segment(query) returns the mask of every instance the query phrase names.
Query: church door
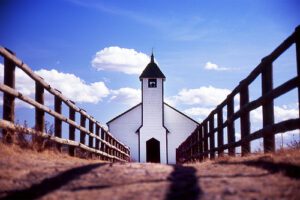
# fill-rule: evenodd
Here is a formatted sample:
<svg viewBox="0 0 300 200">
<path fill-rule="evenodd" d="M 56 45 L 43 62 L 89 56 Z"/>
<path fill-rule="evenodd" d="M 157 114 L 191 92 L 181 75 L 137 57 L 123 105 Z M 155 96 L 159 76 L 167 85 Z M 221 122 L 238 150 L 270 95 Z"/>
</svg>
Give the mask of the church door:
<svg viewBox="0 0 300 200">
<path fill-rule="evenodd" d="M 160 142 L 157 140 L 153 138 L 151 139 L 146 142 L 146 157 L 147 155 L 146 160 L 147 162 L 160 163 Z"/>
</svg>

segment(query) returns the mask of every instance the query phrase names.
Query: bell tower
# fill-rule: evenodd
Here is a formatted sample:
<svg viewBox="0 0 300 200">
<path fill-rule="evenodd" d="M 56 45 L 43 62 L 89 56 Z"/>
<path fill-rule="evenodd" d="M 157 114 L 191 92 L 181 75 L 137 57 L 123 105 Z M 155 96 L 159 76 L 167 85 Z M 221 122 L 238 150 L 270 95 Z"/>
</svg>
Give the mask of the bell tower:
<svg viewBox="0 0 300 200">
<path fill-rule="evenodd" d="M 144 70 L 140 76 L 141 83 L 142 87 L 142 103 L 143 109 L 142 120 L 143 126 L 147 127 L 148 126 L 155 126 L 159 125 L 162 126 L 163 124 L 163 85 L 165 80 L 165 76 L 164 75 L 154 61 L 154 57 L 153 53 L 152 53 L 150 62 Z"/>
<path fill-rule="evenodd" d="M 166 78 L 157 65 L 154 60 L 154 56 L 152 52 L 150 63 L 146 67 L 140 76 L 141 85 L 142 89 L 142 126 L 139 133 L 140 135 L 140 162 L 156 162 L 167 163 L 166 146 L 166 130 L 164 127 L 164 82 Z M 148 145 L 155 140 L 157 144 L 153 146 Z M 152 155 L 156 155 L 160 158 L 157 158 Z M 157 146 L 157 150 L 155 147 Z"/>
</svg>

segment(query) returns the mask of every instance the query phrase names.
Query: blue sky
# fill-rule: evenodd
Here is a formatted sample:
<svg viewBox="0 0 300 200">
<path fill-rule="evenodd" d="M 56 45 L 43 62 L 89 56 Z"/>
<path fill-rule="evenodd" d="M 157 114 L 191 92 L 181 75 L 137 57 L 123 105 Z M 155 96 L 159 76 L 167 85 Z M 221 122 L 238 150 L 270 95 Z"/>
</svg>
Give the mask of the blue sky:
<svg viewBox="0 0 300 200">
<path fill-rule="evenodd" d="M 78 100 L 77 105 L 84 108 L 99 121 L 104 123 L 134 105 L 139 99 L 140 82 L 138 78 L 140 71 L 146 66 L 145 55 L 150 55 L 153 47 L 156 60 L 167 78 L 165 84 L 165 99 L 174 106 L 199 121 L 213 108 L 244 78 L 250 73 L 263 57 L 267 55 L 294 31 L 300 20 L 299 1 L 293 0 L 254 0 L 170 1 L 99 1 L 65 0 L 0 0 L 0 44 L 16 52 L 18 56 L 34 70 L 44 75 L 68 95 L 72 99 Z M 274 73 L 276 77 L 275 86 L 296 74 L 294 49 L 290 49 L 276 64 Z M 278 101 L 279 111 L 284 108 L 287 116 L 295 111 L 296 105 L 295 92 L 290 94 Z M 250 89 L 251 98 L 253 99 L 261 92 L 255 85 L 260 81 L 256 81 Z M 19 107 L 20 117 L 27 118 L 26 109 Z M 83 97 L 78 97 L 83 94 L 73 89 L 80 88 L 84 90 Z M 128 73 L 126 66 L 133 72 Z M 54 79 L 55 74 L 61 78 Z"/>
</svg>

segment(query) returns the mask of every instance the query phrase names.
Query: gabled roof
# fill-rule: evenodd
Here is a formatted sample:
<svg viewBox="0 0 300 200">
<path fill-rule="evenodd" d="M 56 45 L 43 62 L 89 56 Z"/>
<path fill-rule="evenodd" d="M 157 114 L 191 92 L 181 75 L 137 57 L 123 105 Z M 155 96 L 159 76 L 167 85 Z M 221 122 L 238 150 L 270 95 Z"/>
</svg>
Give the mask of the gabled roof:
<svg viewBox="0 0 300 200">
<path fill-rule="evenodd" d="M 161 71 L 157 65 L 154 61 L 154 57 L 153 52 L 151 56 L 151 60 L 150 62 L 143 71 L 139 78 L 141 79 L 144 78 L 161 78 L 165 79 L 166 78 L 164 74 Z"/>
</svg>

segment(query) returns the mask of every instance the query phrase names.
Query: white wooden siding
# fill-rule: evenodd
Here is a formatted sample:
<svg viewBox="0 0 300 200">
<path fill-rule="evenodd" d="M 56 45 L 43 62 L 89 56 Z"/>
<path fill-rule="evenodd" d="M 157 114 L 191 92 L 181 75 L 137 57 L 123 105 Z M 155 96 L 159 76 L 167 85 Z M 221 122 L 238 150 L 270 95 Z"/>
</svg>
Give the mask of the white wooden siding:
<svg viewBox="0 0 300 200">
<path fill-rule="evenodd" d="M 121 116 L 117 118 L 108 124 L 110 132 L 117 138 L 126 145 L 130 147 L 131 159 L 138 162 L 138 134 L 134 132 L 141 126 L 141 111 L 142 106 L 140 105 Z"/>
<path fill-rule="evenodd" d="M 169 164 L 175 164 L 176 162 L 176 149 L 192 132 L 196 128 L 198 124 L 193 121 L 182 114 L 178 112 L 166 105 L 164 105 L 164 121 L 165 126 L 170 132 L 167 137 L 168 137 L 168 158 Z"/>
</svg>

